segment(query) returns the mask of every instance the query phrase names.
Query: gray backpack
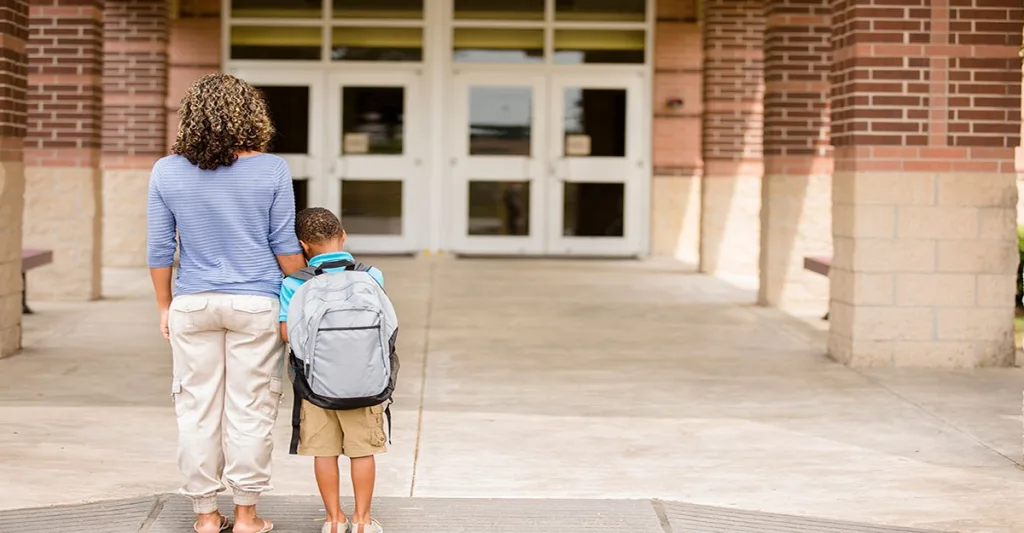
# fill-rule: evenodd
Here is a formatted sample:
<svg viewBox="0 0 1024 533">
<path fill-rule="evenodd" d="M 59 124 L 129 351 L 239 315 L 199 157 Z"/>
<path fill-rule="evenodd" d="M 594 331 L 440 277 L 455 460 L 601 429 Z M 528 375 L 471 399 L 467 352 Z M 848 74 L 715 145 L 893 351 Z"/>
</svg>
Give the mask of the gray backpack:
<svg viewBox="0 0 1024 533">
<path fill-rule="evenodd" d="M 390 399 L 395 388 L 399 364 L 395 348 L 398 331 L 398 321 L 393 305 L 383 289 L 369 273 L 369 267 L 348 261 L 341 261 L 303 269 L 290 276 L 303 282 L 292 297 L 287 323 L 291 352 L 290 360 L 296 399 L 296 411 L 293 415 L 293 425 L 297 426 L 300 403 L 304 399 L 321 408 L 333 410 L 346 410 L 378 405 Z"/>
</svg>

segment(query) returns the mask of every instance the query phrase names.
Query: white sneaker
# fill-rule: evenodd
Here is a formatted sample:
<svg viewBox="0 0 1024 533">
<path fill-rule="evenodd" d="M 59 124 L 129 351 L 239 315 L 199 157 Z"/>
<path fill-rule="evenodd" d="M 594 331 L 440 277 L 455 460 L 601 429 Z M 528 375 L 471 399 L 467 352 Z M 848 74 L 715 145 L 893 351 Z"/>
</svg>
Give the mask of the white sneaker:
<svg viewBox="0 0 1024 533">
<path fill-rule="evenodd" d="M 325 522 L 322 528 L 321 533 L 349 533 L 351 526 L 350 522 L 346 519 L 344 523 Z M 332 526 L 336 525 L 335 524 L 339 527 L 335 530 Z"/>
<path fill-rule="evenodd" d="M 359 524 L 351 523 L 351 533 L 383 533 L 383 529 L 379 523 L 375 519 L 371 519 L 371 524 Z"/>
</svg>

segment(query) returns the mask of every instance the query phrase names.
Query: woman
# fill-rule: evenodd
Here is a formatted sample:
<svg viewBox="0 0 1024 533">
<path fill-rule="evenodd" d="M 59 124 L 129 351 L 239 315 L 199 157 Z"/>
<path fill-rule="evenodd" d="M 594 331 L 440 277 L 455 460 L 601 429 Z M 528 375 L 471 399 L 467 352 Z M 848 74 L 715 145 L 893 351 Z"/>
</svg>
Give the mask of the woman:
<svg viewBox="0 0 1024 533">
<path fill-rule="evenodd" d="M 255 506 L 261 494 L 270 489 L 272 432 L 282 391 L 283 344 L 278 328 L 278 298 L 282 275 L 304 267 L 301 248 L 294 233 L 295 206 L 290 172 L 283 159 L 265 153 L 273 132 L 265 101 L 257 89 L 230 75 L 207 75 L 193 85 L 181 103 L 179 131 L 170 156 L 159 160 L 152 170 L 148 206 L 148 260 L 159 307 L 161 332 L 171 343 L 173 362 L 172 392 L 179 430 L 179 466 L 187 481 L 181 492 L 193 498 L 197 533 L 214 533 L 228 529 L 230 521 L 218 511 L 216 495 L 225 489 L 222 476 L 233 490 L 235 509 L 234 533 L 263 533 L 274 529 L 272 523 L 257 516 Z M 180 263 L 172 300 L 171 277 L 176 249 Z"/>
</svg>

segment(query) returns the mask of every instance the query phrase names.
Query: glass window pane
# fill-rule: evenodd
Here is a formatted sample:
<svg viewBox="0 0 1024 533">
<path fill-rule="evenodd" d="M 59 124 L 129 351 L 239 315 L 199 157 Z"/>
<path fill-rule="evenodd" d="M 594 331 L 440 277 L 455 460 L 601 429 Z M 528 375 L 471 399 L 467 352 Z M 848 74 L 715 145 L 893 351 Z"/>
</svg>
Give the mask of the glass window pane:
<svg viewBox="0 0 1024 533">
<path fill-rule="evenodd" d="M 339 61 L 422 61 L 423 33 L 422 28 L 383 28 L 339 27 L 332 30 L 332 60 Z"/>
<path fill-rule="evenodd" d="M 562 21 L 601 21 L 624 22 L 642 22 L 646 20 L 646 0 L 556 0 L 556 19 Z"/>
<path fill-rule="evenodd" d="M 309 207 L 308 194 L 308 181 L 304 179 L 301 180 L 297 179 L 293 179 L 293 186 L 296 208 L 296 212 Z"/>
<path fill-rule="evenodd" d="M 593 156 L 600 157 L 622 157 L 626 156 L 627 112 L 627 93 L 625 89 L 600 89 L 566 88 L 564 92 L 564 113 L 565 155 L 576 157 Z M 580 135 L 585 138 L 582 144 L 587 147 L 582 150 L 573 146 L 579 146 Z"/>
<path fill-rule="evenodd" d="M 352 235 L 402 235 L 402 182 L 397 180 L 393 181 L 378 181 L 342 180 L 342 221 L 346 232 Z"/>
<path fill-rule="evenodd" d="M 231 0 L 231 16 L 235 18 L 305 18 L 318 19 L 322 17 L 323 0 Z"/>
<path fill-rule="evenodd" d="M 320 27 L 299 27 L 235 26 L 231 28 L 230 41 L 231 47 L 231 59 L 304 60 L 318 60 L 321 56 L 322 32 Z"/>
<path fill-rule="evenodd" d="M 624 233 L 624 200 L 625 188 L 623 183 L 565 183 L 563 203 L 563 237 L 622 237 Z"/>
<path fill-rule="evenodd" d="M 257 86 L 263 93 L 268 106 L 269 113 L 276 130 L 270 148 L 272 152 L 282 154 L 307 154 L 309 150 L 310 90 L 308 86 Z"/>
<path fill-rule="evenodd" d="M 489 29 L 475 28 L 460 28 L 454 30 L 453 40 L 454 44 L 453 61 L 464 63 L 542 63 L 544 59 L 544 30 Z"/>
<path fill-rule="evenodd" d="M 342 89 L 342 153 L 348 155 L 371 154 L 403 154 L 404 119 L 404 87 L 359 87 L 349 86 Z"/>
<path fill-rule="evenodd" d="M 641 64 L 645 62 L 645 31 L 597 30 L 555 30 L 555 52 L 554 61 L 558 64 L 588 64 L 593 63 L 616 64 Z"/>
<path fill-rule="evenodd" d="M 335 18 L 362 19 L 421 19 L 423 15 L 423 6 L 424 0 L 333 0 L 333 14 Z"/>
<path fill-rule="evenodd" d="M 545 16 L 545 0 L 454 0 L 454 14 L 456 19 L 471 20 L 543 20 Z"/>
<path fill-rule="evenodd" d="M 470 181 L 469 186 L 468 227 L 468 235 L 511 236 L 525 236 L 530 234 L 529 220 L 530 206 L 530 185 L 529 181 L 514 182 Z"/>
<path fill-rule="evenodd" d="M 532 89 L 528 87 L 471 87 L 470 95 L 469 155 L 531 156 L 532 107 Z"/>
</svg>

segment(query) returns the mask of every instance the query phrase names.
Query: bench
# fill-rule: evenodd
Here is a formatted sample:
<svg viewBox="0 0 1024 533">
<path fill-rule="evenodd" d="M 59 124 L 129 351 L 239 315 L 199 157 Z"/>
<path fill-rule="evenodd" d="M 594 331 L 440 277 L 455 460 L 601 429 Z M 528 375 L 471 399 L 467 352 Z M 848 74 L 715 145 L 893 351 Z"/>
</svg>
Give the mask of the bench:
<svg viewBox="0 0 1024 533">
<path fill-rule="evenodd" d="M 23 285 L 22 309 L 24 314 L 32 314 L 31 310 L 27 305 L 27 288 L 26 275 L 27 271 L 36 268 L 52 263 L 53 259 L 53 255 L 52 251 L 46 250 L 37 250 L 23 249 L 21 255 L 21 270 Z"/>
<path fill-rule="evenodd" d="M 808 271 L 828 277 L 829 275 L 832 258 L 830 257 L 804 257 L 804 269 Z M 829 320 L 829 313 L 826 313 L 822 320 Z"/>
</svg>

